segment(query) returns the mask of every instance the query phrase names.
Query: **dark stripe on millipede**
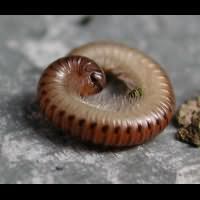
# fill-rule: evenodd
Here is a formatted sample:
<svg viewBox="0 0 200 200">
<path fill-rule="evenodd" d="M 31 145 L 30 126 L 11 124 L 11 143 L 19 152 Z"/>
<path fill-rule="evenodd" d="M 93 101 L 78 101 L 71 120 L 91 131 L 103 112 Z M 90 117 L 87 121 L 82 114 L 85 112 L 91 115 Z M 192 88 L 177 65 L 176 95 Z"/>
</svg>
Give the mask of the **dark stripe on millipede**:
<svg viewBox="0 0 200 200">
<path fill-rule="evenodd" d="M 91 123 L 90 125 L 90 129 L 93 131 L 97 126 L 97 123 L 93 122 L 95 123 Z"/>
<path fill-rule="evenodd" d="M 51 107 L 50 105 L 50 116 L 49 116 L 51 120 L 54 118 L 54 114 L 57 107 L 56 105 L 52 105 Z"/>
<path fill-rule="evenodd" d="M 114 128 L 114 133 L 117 134 L 120 132 L 120 127 L 118 126 Z"/>
<path fill-rule="evenodd" d="M 161 123 L 159 119 L 156 119 L 156 123 L 158 127 L 159 125 L 159 131 L 163 130 L 162 129 Z"/>
<path fill-rule="evenodd" d="M 105 133 L 109 132 L 107 131 L 109 130 L 109 126 L 107 125 L 106 125 L 102 127 L 103 138 L 101 143 L 105 145 L 108 137 L 109 137 L 109 135 Z M 112 133 L 111 132 L 111 134 L 112 134 Z"/>
<path fill-rule="evenodd" d="M 140 132 L 141 134 L 142 130 L 142 125 L 140 124 L 138 124 L 138 132 Z"/>
<path fill-rule="evenodd" d="M 128 140 L 127 144 L 128 146 L 132 145 L 132 134 L 131 133 L 132 129 L 129 125 L 126 129 L 126 133 L 128 136 Z"/>
<path fill-rule="evenodd" d="M 102 127 L 102 131 L 103 133 L 107 133 L 109 129 L 109 127 L 110 126 L 106 125 Z"/>
<path fill-rule="evenodd" d="M 147 121 L 148 129 L 151 130 L 151 124 L 152 123 L 148 122 Z"/>
<path fill-rule="evenodd" d="M 41 94 L 41 96 L 46 96 L 48 92 L 44 89 L 42 89 Z"/>
<path fill-rule="evenodd" d="M 86 121 L 84 120 L 86 119 L 80 119 L 78 123 L 78 124 L 81 129 L 84 125 Z"/>
<path fill-rule="evenodd" d="M 164 116 L 164 120 L 165 118 L 167 125 L 169 123 L 168 116 L 167 118 L 167 113 L 165 111 Z"/>
<path fill-rule="evenodd" d="M 82 134 L 84 130 L 84 125 L 86 122 L 86 120 L 85 119 L 81 119 L 79 120 L 78 121 L 78 126 L 79 128 L 77 132 L 77 136 L 80 136 L 82 140 L 84 138 L 84 134 Z"/>
<path fill-rule="evenodd" d="M 68 121 L 71 123 L 75 120 L 75 116 L 73 115 L 69 115 L 68 117 Z"/>
<path fill-rule="evenodd" d="M 131 134 L 131 127 L 129 125 L 126 129 L 126 133 L 129 134 Z"/>
<path fill-rule="evenodd" d="M 139 138 L 137 142 L 140 143 L 141 143 L 141 142 L 143 139 L 143 128 L 141 124 L 138 124 L 138 129 L 137 127 L 138 131 L 137 135 L 138 133 L 140 137 Z"/>
<path fill-rule="evenodd" d="M 58 116 L 58 123 L 57 121 L 58 125 L 59 126 L 62 128 L 64 127 L 62 127 L 63 125 L 63 117 L 65 116 L 66 112 L 64 110 L 60 110 L 62 111 L 59 111 Z"/>
<path fill-rule="evenodd" d="M 89 134 L 86 139 L 89 140 L 94 140 L 91 138 L 93 138 L 95 134 L 95 130 L 97 126 L 97 124 L 98 123 L 94 122 L 89 125 L 89 130 L 91 130 L 87 132 L 90 132 L 87 134 Z"/>
</svg>

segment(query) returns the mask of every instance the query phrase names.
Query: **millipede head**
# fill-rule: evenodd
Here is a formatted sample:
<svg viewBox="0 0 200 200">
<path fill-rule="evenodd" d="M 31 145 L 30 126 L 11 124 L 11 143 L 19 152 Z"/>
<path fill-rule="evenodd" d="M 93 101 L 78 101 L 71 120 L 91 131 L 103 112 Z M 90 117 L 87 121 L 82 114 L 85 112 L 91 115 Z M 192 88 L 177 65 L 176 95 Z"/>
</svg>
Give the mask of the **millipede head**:
<svg viewBox="0 0 200 200">
<path fill-rule="evenodd" d="M 80 56 L 70 56 L 66 58 L 68 63 L 74 68 L 74 72 L 72 75 L 73 82 L 78 93 L 82 96 L 87 96 L 95 94 L 100 92 L 101 91 L 102 91 L 106 84 L 106 76 L 103 70 L 92 60 L 86 57 Z"/>
</svg>

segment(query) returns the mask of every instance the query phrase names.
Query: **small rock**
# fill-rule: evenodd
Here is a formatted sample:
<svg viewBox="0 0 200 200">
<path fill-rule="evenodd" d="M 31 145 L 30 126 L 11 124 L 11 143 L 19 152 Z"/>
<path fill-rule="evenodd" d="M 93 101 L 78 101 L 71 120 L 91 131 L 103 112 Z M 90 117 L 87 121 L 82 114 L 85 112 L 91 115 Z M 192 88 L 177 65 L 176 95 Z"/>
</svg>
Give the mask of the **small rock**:
<svg viewBox="0 0 200 200">
<path fill-rule="evenodd" d="M 179 140 L 190 144 L 197 147 L 200 147 L 200 97 L 198 97 L 198 98 L 194 100 L 190 100 L 181 106 L 177 113 L 176 117 L 177 119 L 178 124 L 180 127 L 176 135 L 177 139 L 179 139 Z"/>
<path fill-rule="evenodd" d="M 80 21 L 79 20 L 78 25 L 82 26 L 86 26 L 89 25 L 93 18 L 92 16 L 86 16 L 82 17 Z"/>
<path fill-rule="evenodd" d="M 64 168 L 61 166 L 56 166 L 55 170 L 56 168 L 56 171 L 62 171 Z"/>
</svg>

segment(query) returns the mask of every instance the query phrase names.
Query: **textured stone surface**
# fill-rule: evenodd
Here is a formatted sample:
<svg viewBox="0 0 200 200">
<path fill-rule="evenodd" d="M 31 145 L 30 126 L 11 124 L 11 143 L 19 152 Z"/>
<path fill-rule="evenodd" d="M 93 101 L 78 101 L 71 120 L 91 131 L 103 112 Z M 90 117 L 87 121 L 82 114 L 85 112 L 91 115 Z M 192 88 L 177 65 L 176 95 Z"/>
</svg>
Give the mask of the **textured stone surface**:
<svg viewBox="0 0 200 200">
<path fill-rule="evenodd" d="M 200 23 L 200 16 L 95 16 L 87 23 L 81 23 L 82 16 L 0 16 L 0 167 L 0 183 L 200 183 L 200 150 L 174 140 L 176 129 L 171 125 L 157 138 L 147 144 L 131 149 L 118 152 L 97 152 L 89 149 L 75 141 L 58 135 L 59 131 L 50 126 L 42 119 L 34 102 L 37 83 L 39 76 L 46 65 L 55 59 L 66 54 L 72 48 L 90 41 L 99 40 L 112 40 L 124 43 L 142 50 L 161 63 L 171 78 L 175 91 L 178 105 L 188 98 L 200 94 L 200 55 Z"/>
</svg>

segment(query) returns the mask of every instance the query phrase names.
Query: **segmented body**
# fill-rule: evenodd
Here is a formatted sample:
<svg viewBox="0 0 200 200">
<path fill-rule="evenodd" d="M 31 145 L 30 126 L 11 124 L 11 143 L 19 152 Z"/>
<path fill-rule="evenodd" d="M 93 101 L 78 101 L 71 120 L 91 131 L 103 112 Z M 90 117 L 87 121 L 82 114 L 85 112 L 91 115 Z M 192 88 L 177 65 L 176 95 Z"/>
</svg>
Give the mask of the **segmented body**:
<svg viewBox="0 0 200 200">
<path fill-rule="evenodd" d="M 175 107 L 175 99 L 172 87 L 169 79 L 166 74 L 160 66 L 150 58 L 139 51 L 119 44 L 99 42 L 101 43 L 91 43 L 75 49 L 65 57 L 58 60 L 51 64 L 44 72 L 40 80 L 38 88 L 38 98 L 41 109 L 46 117 L 66 133 L 86 141 L 107 146 L 120 147 L 138 145 L 150 140 L 162 131 L 169 123 L 174 113 Z M 118 110 L 107 110 L 92 106 L 81 100 L 81 96 L 93 95 L 103 90 L 106 84 L 106 75 L 103 71 L 120 72 L 118 77 L 125 81 L 134 80 L 137 87 L 130 92 L 130 97 L 140 97 L 136 104 L 129 103 Z M 93 81 L 92 74 L 95 70 L 95 78 Z"/>
</svg>

